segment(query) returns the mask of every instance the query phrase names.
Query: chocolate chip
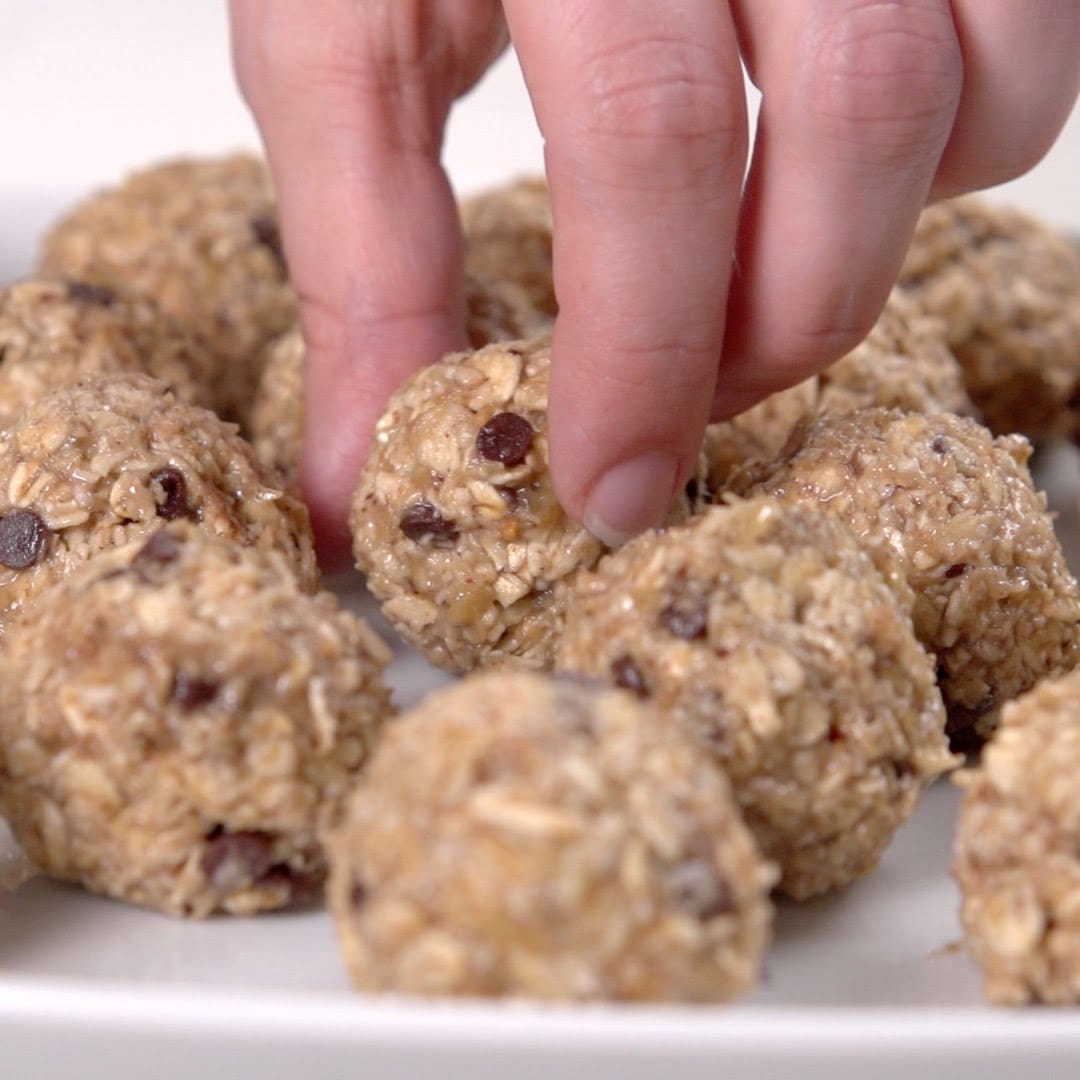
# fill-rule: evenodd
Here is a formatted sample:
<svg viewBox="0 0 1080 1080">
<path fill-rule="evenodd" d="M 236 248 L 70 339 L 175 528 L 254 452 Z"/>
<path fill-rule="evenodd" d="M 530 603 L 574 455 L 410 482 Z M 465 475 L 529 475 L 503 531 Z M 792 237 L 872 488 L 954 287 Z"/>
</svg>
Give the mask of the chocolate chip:
<svg viewBox="0 0 1080 1080">
<path fill-rule="evenodd" d="M 535 432 L 528 420 L 518 414 L 510 412 L 502 412 L 493 416 L 479 431 L 476 440 L 476 447 L 479 454 L 487 460 L 498 462 L 509 467 L 517 466 L 524 461 L 532 445 Z"/>
<path fill-rule="evenodd" d="M 272 859 L 273 837 L 266 832 L 251 830 L 230 832 L 218 825 L 207 835 L 206 842 L 200 861 L 202 871 L 212 886 L 221 893 L 230 893 L 249 886 L 263 878 L 275 864 Z"/>
<path fill-rule="evenodd" d="M 704 596 L 688 596 L 680 598 L 662 609 L 658 618 L 661 627 L 676 637 L 689 641 L 699 639 L 705 635 L 708 623 L 708 609 Z"/>
<path fill-rule="evenodd" d="M 198 511 L 188 501 L 188 489 L 185 476 L 180 470 L 172 466 L 165 466 L 150 473 L 149 480 L 157 508 L 157 515 L 168 521 L 184 518 L 198 520 Z"/>
<path fill-rule="evenodd" d="M 352 908 L 358 910 L 364 907 L 368 898 L 368 890 L 364 883 L 358 879 L 355 879 L 350 892 L 350 904 Z"/>
<path fill-rule="evenodd" d="M 285 887 L 286 897 L 279 910 L 290 911 L 310 906 L 318 895 L 320 881 L 316 876 L 292 868 L 285 863 L 273 865 L 256 883 L 260 886 L 271 887 Z"/>
<path fill-rule="evenodd" d="M 900 759 L 890 759 L 886 764 L 891 768 L 897 779 L 904 779 L 914 775 L 914 768 L 909 761 Z"/>
<path fill-rule="evenodd" d="M 256 242 L 267 248 L 274 258 L 283 274 L 287 274 L 287 265 L 279 227 L 277 222 L 271 214 L 264 214 L 254 217 L 250 223 L 251 229 Z"/>
<path fill-rule="evenodd" d="M 182 672 L 177 672 L 171 689 L 170 698 L 185 711 L 190 711 L 207 704 L 214 700 L 220 688 L 216 681 L 190 676 Z"/>
<path fill-rule="evenodd" d="M 644 699 L 648 696 L 649 690 L 643 675 L 631 656 L 623 654 L 613 660 L 610 666 L 610 674 L 616 686 L 627 690 L 639 697 Z"/>
<path fill-rule="evenodd" d="M 87 303 L 107 307 L 112 305 L 117 297 L 115 291 L 108 286 L 70 279 L 67 283 L 67 293 L 69 300 L 81 303 Z"/>
<path fill-rule="evenodd" d="M 404 511 L 399 521 L 400 530 L 410 540 L 418 544 L 427 542 L 436 547 L 450 547 L 458 539 L 459 533 L 453 521 L 442 516 L 432 504 L 423 500 L 412 504 Z"/>
<path fill-rule="evenodd" d="M 21 570 L 31 567 L 38 563 L 44 555 L 51 531 L 40 516 L 32 510 L 18 507 L 0 516 L 0 564 L 10 569 Z"/>
<path fill-rule="evenodd" d="M 697 919 L 704 921 L 736 911 L 736 904 L 729 885 L 709 859 L 703 857 L 690 859 L 675 866 L 666 874 L 665 883 L 674 903 L 683 911 Z"/>
<path fill-rule="evenodd" d="M 952 579 L 963 575 L 967 569 L 968 564 L 961 562 L 950 565 L 945 571 L 944 576 L 948 579 Z"/>
<path fill-rule="evenodd" d="M 160 578 L 161 573 L 179 560 L 183 542 L 175 533 L 165 529 L 161 529 L 150 537 L 133 559 L 131 565 L 132 570 L 144 581 L 152 582 Z"/>
<path fill-rule="evenodd" d="M 938 454 L 945 454 L 948 450 L 948 441 L 941 435 L 935 436 L 931 443 L 931 449 Z"/>
<path fill-rule="evenodd" d="M 0 364 L 2 364 L 5 358 L 8 346 L 7 344 L 2 344 L 4 345 L 0 345 Z"/>
</svg>

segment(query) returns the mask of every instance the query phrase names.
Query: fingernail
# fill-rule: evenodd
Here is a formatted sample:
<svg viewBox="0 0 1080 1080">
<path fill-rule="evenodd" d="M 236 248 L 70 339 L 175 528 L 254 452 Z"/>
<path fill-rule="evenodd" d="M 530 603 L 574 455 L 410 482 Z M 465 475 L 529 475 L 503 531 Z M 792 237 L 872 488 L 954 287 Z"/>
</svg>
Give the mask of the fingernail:
<svg viewBox="0 0 1080 1080">
<path fill-rule="evenodd" d="M 613 467 L 596 483 L 588 499 L 583 517 L 586 529 L 605 544 L 612 547 L 619 546 L 645 529 L 657 524 L 663 519 L 671 503 L 678 469 L 678 461 L 674 455 L 660 451 L 650 451 Z"/>
</svg>

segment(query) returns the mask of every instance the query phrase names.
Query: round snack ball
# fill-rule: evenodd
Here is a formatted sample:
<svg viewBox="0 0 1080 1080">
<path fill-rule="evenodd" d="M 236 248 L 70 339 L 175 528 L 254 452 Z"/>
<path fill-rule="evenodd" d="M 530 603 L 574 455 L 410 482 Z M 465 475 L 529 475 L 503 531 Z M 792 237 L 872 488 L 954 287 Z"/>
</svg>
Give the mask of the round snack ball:
<svg viewBox="0 0 1080 1080">
<path fill-rule="evenodd" d="M 175 523 L 134 544 L 102 555 L 43 594 L 30 617 L 9 633 L 0 656 L 0 682 L 6 688 L 0 707 L 0 803 L 18 841 L 47 873 L 102 893 L 176 914 L 201 917 L 218 910 L 247 915 L 302 902 L 311 896 L 325 872 L 317 831 L 334 821 L 390 707 L 381 675 L 391 653 L 361 619 L 339 609 L 332 595 L 303 593 L 280 553 L 245 549 L 187 523 Z"/>
<path fill-rule="evenodd" d="M 553 319 L 558 310 L 553 281 L 553 264 L 552 215 L 550 198 L 545 178 L 537 176 L 522 178 L 464 200 L 459 207 L 465 243 L 465 268 L 469 273 L 486 280 L 514 283 L 525 291 L 534 309 Z"/>
<path fill-rule="evenodd" d="M 44 240 L 39 266 L 44 273 L 110 286 L 124 287 L 146 294 L 211 350 L 217 360 L 212 396 L 215 408 L 230 419 L 244 419 L 258 381 L 265 343 L 287 330 L 296 319 L 296 300 L 289 283 L 278 229 L 276 203 L 267 169 L 260 160 L 244 153 L 219 158 L 183 159 L 159 163 L 135 173 L 118 186 L 92 195 L 55 224 Z"/>
<path fill-rule="evenodd" d="M 799 900 L 845 885 L 875 867 L 897 828 L 908 818 L 927 782 L 956 763 L 945 748 L 943 709 L 931 659 L 914 638 L 908 614 L 845 526 L 818 511 L 763 498 L 712 509 L 660 536 L 641 536 L 603 560 L 595 572 L 580 578 L 569 605 L 557 668 L 607 680 L 639 696 L 682 725 L 729 777 L 739 806 L 764 855 L 781 867 L 780 889 Z"/>
<path fill-rule="evenodd" d="M 29 406 L 16 424 L 0 434 L 0 641 L 11 622 L 46 587 L 95 554 L 150 534 L 165 522 L 185 518 L 237 544 L 279 550 L 305 588 L 312 592 L 319 584 L 309 521 L 304 504 L 277 487 L 233 428 L 208 410 L 178 402 L 162 383 L 144 374 L 99 376 L 55 392 Z"/>
<path fill-rule="evenodd" d="M 331 874 L 327 894 L 351 976 L 359 989 L 413 993 L 575 999 L 722 1001 L 738 996 L 756 979 L 771 928 L 770 886 L 776 878 L 738 816 L 727 782 L 677 727 L 624 693 L 530 672 L 480 673 L 438 692 L 388 728 L 347 807 L 342 826 L 326 841 Z"/>
<path fill-rule="evenodd" d="M 706 430 L 704 450 L 708 463 L 708 485 L 714 493 L 722 488 L 735 467 L 754 459 L 773 460 L 781 456 L 789 443 L 796 444 L 813 418 L 828 413 L 844 413 L 875 405 L 919 412 L 947 411 L 970 416 L 976 411 L 966 391 L 963 371 L 945 341 L 945 326 L 941 320 L 925 314 L 899 290 L 894 290 L 883 312 L 863 343 L 815 377 L 768 397 L 758 405 L 728 421 L 712 424 Z"/>
<path fill-rule="evenodd" d="M 943 320 L 925 313 L 899 289 L 894 289 L 881 315 L 863 342 L 820 374 L 816 413 L 845 413 L 869 406 L 887 407 L 922 413 L 944 411 L 973 416 L 976 410 L 966 390 L 963 370 L 947 342 L 946 326 Z"/>
<path fill-rule="evenodd" d="M 552 490 L 547 464 L 546 412 L 551 339 L 542 337 L 450 355 L 413 375 L 391 399 L 376 428 L 373 446 L 353 498 L 351 521 L 354 554 L 370 588 L 395 628 L 439 667 L 462 671 L 507 660 L 538 668 L 550 666 L 563 621 L 564 598 L 576 573 L 596 563 L 607 548 L 564 513 Z M 679 496 L 671 517 L 688 514 L 687 498 Z"/>
<path fill-rule="evenodd" d="M 785 458 L 740 469 L 732 477 L 728 488 L 738 494 L 764 493 L 827 510 L 853 529 L 888 578 L 915 593 L 913 614 L 916 636 L 937 658 L 939 683 L 949 711 L 949 732 L 955 749 L 974 750 L 991 734 L 1001 705 L 1047 676 L 1070 670 L 1077 661 L 1080 594 L 1067 566 L 1042 493 L 1035 491 L 1027 465 L 1031 446 L 1020 436 L 995 437 L 973 420 L 946 413 L 923 415 L 876 408 L 820 419 L 806 433 L 804 441 Z"/>
<path fill-rule="evenodd" d="M 304 344 L 299 326 L 295 326 L 267 346 L 266 358 L 250 417 L 251 440 L 262 463 L 280 471 L 293 487 L 298 483 L 304 424 L 303 373 Z M 489 282 L 467 275 L 465 281 L 466 331 L 473 349 L 498 341 L 533 336 L 549 328 L 550 320 L 536 312 L 521 289 L 508 282 Z"/>
<path fill-rule="evenodd" d="M 903 290 L 926 311 L 946 319 L 949 342 L 964 369 L 968 391 L 994 433 L 1019 432 L 1037 440 L 1055 435 L 1077 436 L 1080 428 L 1080 252 L 1066 239 L 1026 213 L 993 206 L 971 197 L 936 204 L 923 211 L 899 279 Z"/>
<path fill-rule="evenodd" d="M 169 385 L 180 401 L 207 404 L 207 384 L 214 366 L 211 356 L 145 297 L 79 281 L 27 280 L 0 289 L 0 430 L 12 426 L 31 403 L 50 392 L 89 376 L 120 372 L 141 371 L 156 376 Z"/>
<path fill-rule="evenodd" d="M 956 782 L 964 791 L 955 845 L 953 872 L 962 892 L 961 916 L 968 950 L 984 971 L 986 998 L 1000 1004 L 1023 1004 L 1033 1000 L 1056 1004 L 1080 1004 L 1080 785 L 1080 671 L 1061 678 L 1045 681 L 1003 709 L 1001 726 L 976 768 L 957 774 Z"/>
</svg>

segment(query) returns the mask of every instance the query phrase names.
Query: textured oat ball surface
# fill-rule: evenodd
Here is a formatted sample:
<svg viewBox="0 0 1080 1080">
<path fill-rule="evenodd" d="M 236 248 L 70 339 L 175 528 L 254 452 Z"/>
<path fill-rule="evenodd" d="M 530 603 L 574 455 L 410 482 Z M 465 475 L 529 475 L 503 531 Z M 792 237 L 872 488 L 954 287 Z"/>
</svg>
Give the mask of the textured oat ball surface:
<svg viewBox="0 0 1080 1080">
<path fill-rule="evenodd" d="M 984 971 L 986 997 L 1000 1004 L 1022 1004 L 1032 1000 L 1058 1004 L 1080 1004 L 1080 701 L 1080 672 L 1055 680 L 1047 680 L 1003 710 L 1001 728 L 983 754 L 979 766 L 956 777 L 965 792 L 958 825 L 953 871 L 962 892 L 961 915 L 968 949 Z"/>
<path fill-rule="evenodd" d="M 255 157 L 239 154 L 220 158 L 184 159 L 164 162 L 132 174 L 118 186 L 94 194 L 57 222 L 45 238 L 39 265 L 43 272 L 146 293 L 212 350 L 218 361 L 213 388 L 213 406 L 231 419 L 244 419 L 258 380 L 264 344 L 288 329 L 296 319 L 296 299 L 289 285 L 278 230 L 276 204 L 266 166 Z"/>
<path fill-rule="evenodd" d="M 393 397 L 378 424 L 372 449 L 354 496 L 351 519 L 355 560 L 397 630 L 440 667 L 461 670 L 508 660 L 534 667 L 549 666 L 561 627 L 566 593 L 575 574 L 597 562 L 605 549 L 598 540 L 566 516 L 553 494 L 547 466 L 546 415 L 550 353 L 549 338 L 539 338 L 451 355 L 417 373 Z M 686 511 L 681 502 L 672 514 Z"/>
<path fill-rule="evenodd" d="M 295 326 L 267 347 L 267 356 L 250 416 L 252 442 L 261 461 L 279 470 L 294 485 L 299 475 L 304 420 L 303 367 L 304 344 L 299 327 Z M 509 282 L 486 281 L 472 276 L 465 276 L 466 331 L 473 349 L 495 342 L 533 336 L 548 330 L 551 320 L 534 310 L 523 290 Z"/>
<path fill-rule="evenodd" d="M 488 672 L 471 677 L 435 694 L 389 727 L 347 809 L 344 825 L 328 841 L 331 875 L 328 894 L 350 973 L 360 989 L 418 993 L 580 999 L 720 1001 L 745 991 L 756 977 L 772 923 L 767 891 L 775 876 L 738 817 L 727 782 L 677 727 L 624 693 L 526 672 Z"/>
<path fill-rule="evenodd" d="M 209 353 L 144 296 L 80 282 L 39 279 L 19 282 L 0 290 L 0 430 L 16 422 L 27 406 L 51 391 L 93 375 L 135 371 L 154 375 L 169 385 L 180 400 L 196 404 L 209 404 L 208 387 L 214 364 Z"/>
<path fill-rule="evenodd" d="M 608 681 L 635 693 L 678 721 L 730 778 L 739 805 L 765 856 L 781 866 L 780 888 L 799 900 L 845 884 L 875 867 L 897 827 L 910 815 L 926 782 L 954 764 L 943 739 L 944 713 L 931 659 L 914 638 L 908 614 L 846 527 L 819 511 L 765 498 L 710 509 L 689 523 L 631 541 L 579 580 L 571 599 L 557 667 Z"/>
<path fill-rule="evenodd" d="M 319 581 L 306 509 L 257 463 L 249 446 L 225 423 L 208 410 L 178 402 L 162 383 L 147 375 L 99 376 L 60 390 L 30 405 L 16 424 L 0 434 L 0 635 L 41 590 L 96 553 L 149 534 L 165 522 L 183 518 L 239 544 L 281 550 L 305 587 L 313 590 Z"/>
<path fill-rule="evenodd" d="M 552 215 L 548 188 L 543 177 L 523 177 L 510 183 L 476 195 L 463 201 L 459 207 L 464 235 L 466 271 L 482 279 L 512 283 L 523 289 L 535 309 L 547 317 L 554 317 L 558 311 L 553 282 Z"/>
<path fill-rule="evenodd" d="M 842 519 L 857 535 L 890 581 L 905 583 L 915 593 L 914 622 L 917 638 L 937 657 L 939 682 L 949 711 L 949 730 L 955 748 L 974 749 L 991 733 L 1002 703 L 1029 689 L 1038 679 L 1070 670 L 1077 661 L 1080 597 L 1047 513 L 1045 496 L 1034 489 L 1027 464 L 1031 446 L 1021 436 L 993 437 L 981 424 L 946 413 L 924 415 L 868 408 L 845 416 L 822 417 L 807 433 L 804 442 L 786 458 L 737 471 L 729 485 L 736 493 L 764 493 L 824 509 Z"/>
<path fill-rule="evenodd" d="M 708 485 L 713 492 L 720 490 L 735 467 L 755 459 L 772 460 L 783 455 L 787 443 L 797 441 L 813 418 L 828 413 L 845 413 L 869 406 L 893 407 L 916 412 L 950 411 L 962 415 L 973 415 L 976 410 L 966 391 L 963 370 L 949 348 L 943 320 L 926 314 L 900 290 L 894 290 L 883 312 L 863 342 L 816 377 L 770 396 L 758 405 L 728 421 L 712 424 L 706 430 L 704 449 L 708 464 Z"/>
<path fill-rule="evenodd" d="M 1037 439 L 1057 435 L 1075 436 L 1080 430 L 1080 414 L 1076 402 L 1080 388 L 1080 253 L 1070 242 L 1027 214 L 968 197 L 931 206 L 923 212 L 900 276 L 901 287 L 925 310 L 946 320 L 950 342 L 965 371 L 968 391 L 994 433 L 1020 432 Z"/>
<path fill-rule="evenodd" d="M 390 704 L 381 673 L 390 651 L 359 618 L 339 609 L 332 596 L 304 594 L 280 554 L 241 548 L 187 523 L 176 523 L 132 545 L 101 556 L 44 593 L 30 618 L 9 634 L 0 653 L 0 677 L 5 688 L 0 714 L 0 802 L 17 838 L 45 872 L 107 894 L 179 915 L 203 916 L 218 909 L 244 915 L 300 902 L 312 894 L 325 872 L 316 832 L 333 820 L 368 753 Z"/>
</svg>

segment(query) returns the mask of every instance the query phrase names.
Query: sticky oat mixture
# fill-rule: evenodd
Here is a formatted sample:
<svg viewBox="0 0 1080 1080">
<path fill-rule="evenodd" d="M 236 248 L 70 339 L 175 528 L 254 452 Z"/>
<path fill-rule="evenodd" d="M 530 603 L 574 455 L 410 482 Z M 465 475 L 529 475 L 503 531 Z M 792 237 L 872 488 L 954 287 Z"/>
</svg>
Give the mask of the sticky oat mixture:
<svg viewBox="0 0 1080 1080">
<path fill-rule="evenodd" d="M 280 553 L 243 548 L 186 522 L 164 526 L 148 538 L 100 556 L 42 594 L 29 620 L 9 633 L 0 654 L 0 803 L 18 841 L 49 875 L 82 883 L 90 889 L 177 915 L 204 916 L 217 909 L 244 915 L 312 900 L 325 872 L 317 831 L 333 821 L 374 742 L 390 702 L 381 674 L 390 652 L 360 619 L 339 609 L 333 596 L 305 594 Z"/>
<path fill-rule="evenodd" d="M 360 989 L 416 993 L 577 999 L 723 1001 L 743 993 L 757 977 L 772 922 L 768 894 L 775 872 L 760 856 L 739 817 L 726 781 L 676 726 L 629 695 L 530 672 L 476 674 L 432 696 L 388 727 L 337 831 L 328 840 L 331 876 L 328 893 L 350 974 Z"/>
<path fill-rule="evenodd" d="M 529 341 L 497 344 L 469 353 L 453 354 L 417 373 L 393 396 L 376 429 L 375 441 L 354 496 L 351 520 L 356 561 L 394 627 L 438 666 L 461 671 L 508 660 L 538 668 L 550 665 L 562 623 L 566 592 L 574 576 L 600 559 L 604 545 L 566 515 L 553 494 L 547 466 L 547 405 L 550 341 L 543 337 Z M 672 510 L 673 518 L 688 512 L 685 499 Z"/>
<path fill-rule="evenodd" d="M 278 550 L 307 589 L 314 589 L 319 581 L 306 508 L 261 467 L 234 428 L 207 410 L 178 402 L 162 382 L 145 375 L 125 374 L 88 379 L 44 397 L 27 408 L 18 422 L 0 434 L 0 636 L 42 590 L 97 553 L 148 535 L 169 520 L 186 519 L 239 544 Z"/>
<path fill-rule="evenodd" d="M 842 416 L 824 416 L 810 428 L 801 444 L 782 459 L 737 470 L 728 487 L 739 494 L 766 494 L 827 510 L 851 527 L 891 582 L 914 591 L 914 624 L 918 639 L 936 656 L 939 683 L 949 711 L 949 732 L 955 749 L 973 750 L 991 734 L 1002 705 L 1046 677 L 1070 670 L 1077 661 L 1080 596 L 1047 512 L 1045 495 L 1035 490 L 1027 465 L 1031 445 L 1021 436 L 996 437 L 970 419 L 943 413 L 925 415 L 873 408 Z"/>
<path fill-rule="evenodd" d="M 265 163 L 249 154 L 237 154 L 218 158 L 187 158 L 159 163 L 129 175 L 120 185 L 95 193 L 56 222 L 44 240 L 38 267 L 43 273 L 146 293 L 214 353 L 217 362 L 212 389 L 212 406 L 230 419 L 245 421 L 258 379 L 266 343 L 288 329 L 296 319 L 296 299 L 289 285 L 277 219 L 276 202 Z"/>
<path fill-rule="evenodd" d="M 1075 437 L 1080 428 L 1077 399 L 1080 394 L 1080 252 L 1068 240 L 1030 215 L 969 197 L 932 205 L 923 212 L 900 276 L 900 285 L 925 311 L 945 319 L 950 343 L 963 366 L 970 395 L 994 433 L 1020 432 L 1036 440 L 1056 435 Z"/>
<path fill-rule="evenodd" d="M 89 376 L 130 371 L 151 374 L 167 383 L 180 401 L 208 405 L 207 385 L 214 369 L 212 356 L 145 297 L 83 282 L 38 279 L 19 282 L 0 290 L 0 431 L 16 422 L 28 405 L 50 392 Z"/>
<path fill-rule="evenodd" d="M 1039 1001 L 1061 1005 L 1080 1004 L 1080 784 L 1080 672 L 1046 682 L 1004 708 L 1001 727 L 983 753 L 979 766 L 956 776 L 964 792 L 957 832 L 953 871 L 962 892 L 961 914 L 968 950 L 984 971 L 986 997 L 997 1003 L 1016 1005 Z"/>
<path fill-rule="evenodd" d="M 955 763 L 945 746 L 943 707 L 930 658 L 914 638 L 909 616 L 846 527 L 819 511 L 760 498 L 713 509 L 658 536 L 641 536 L 603 560 L 594 573 L 581 576 L 571 597 L 557 666 L 623 687 L 676 720 L 730 779 L 745 820 L 766 856 L 781 868 L 780 889 L 800 900 L 846 884 L 875 867 L 896 829 L 911 814 L 926 783 Z"/>
</svg>

